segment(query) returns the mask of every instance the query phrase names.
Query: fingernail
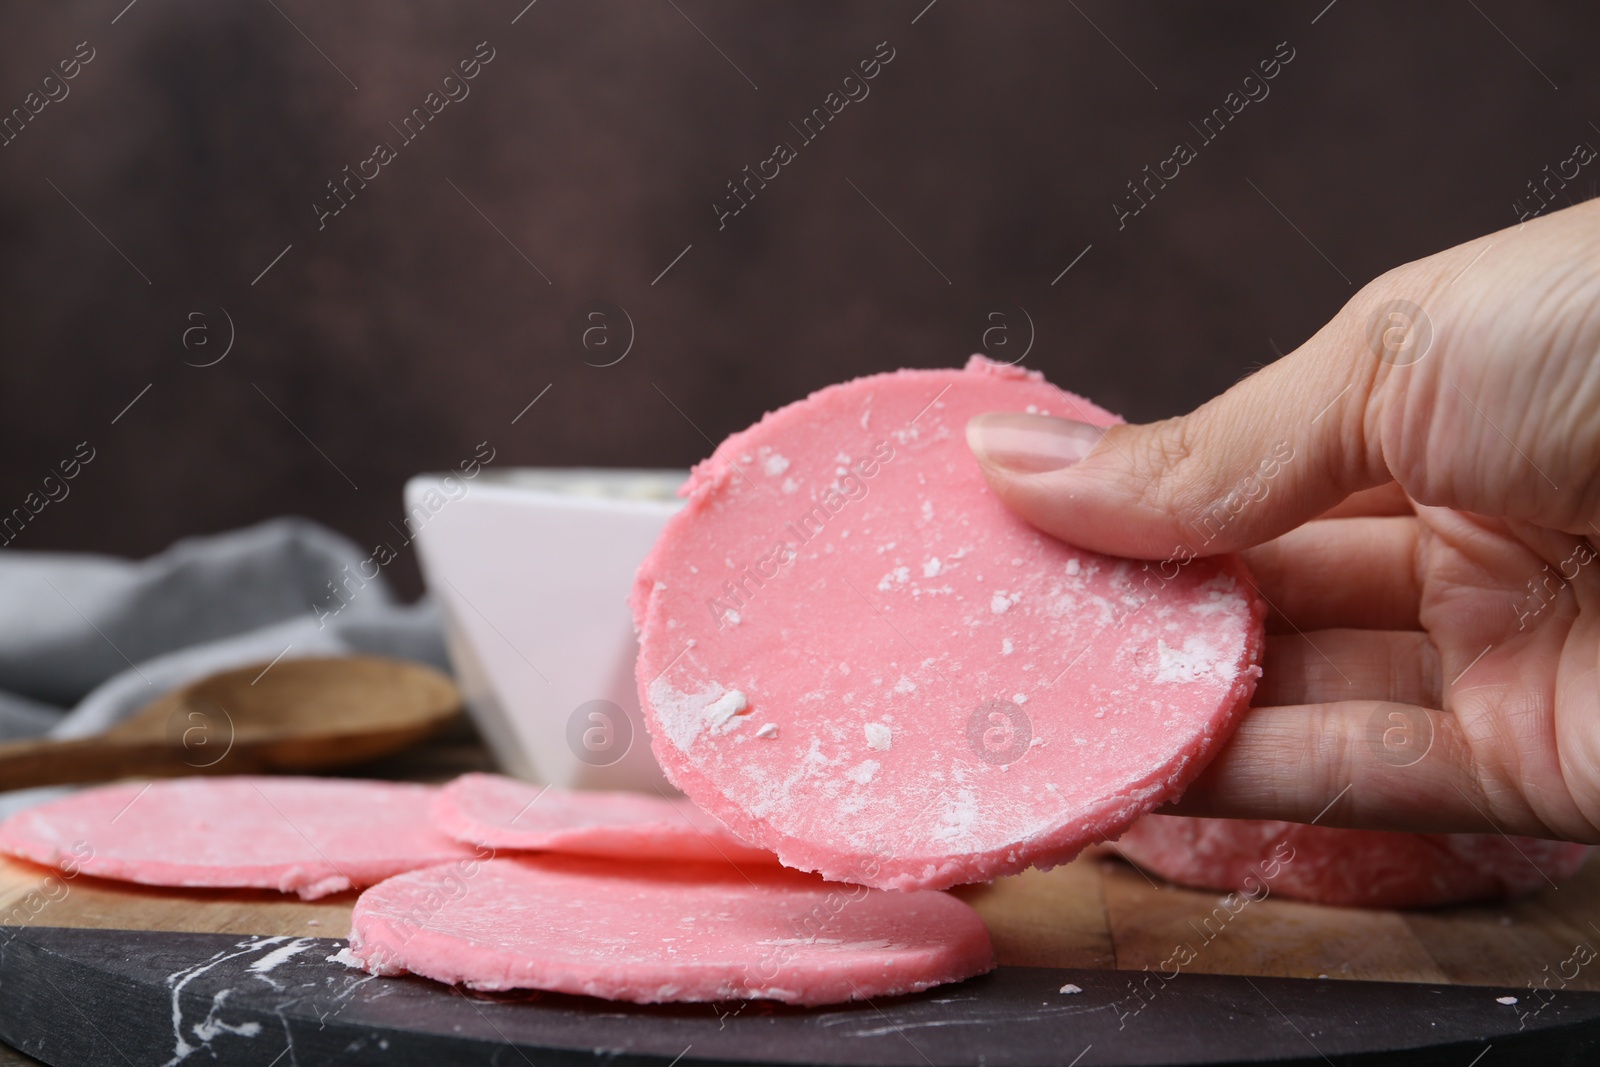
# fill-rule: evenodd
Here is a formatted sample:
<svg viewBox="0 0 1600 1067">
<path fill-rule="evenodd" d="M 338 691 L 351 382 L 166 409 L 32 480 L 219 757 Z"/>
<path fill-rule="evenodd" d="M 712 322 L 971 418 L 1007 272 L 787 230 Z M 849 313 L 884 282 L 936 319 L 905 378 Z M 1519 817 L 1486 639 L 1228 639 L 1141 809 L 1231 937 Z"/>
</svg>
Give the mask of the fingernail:
<svg viewBox="0 0 1600 1067">
<path fill-rule="evenodd" d="M 981 462 L 1015 473 L 1040 473 L 1069 467 L 1081 461 L 1104 435 L 1102 429 L 1075 420 L 1043 415 L 1014 412 L 992 412 L 976 416 L 968 422 L 966 432 L 969 446 Z"/>
</svg>

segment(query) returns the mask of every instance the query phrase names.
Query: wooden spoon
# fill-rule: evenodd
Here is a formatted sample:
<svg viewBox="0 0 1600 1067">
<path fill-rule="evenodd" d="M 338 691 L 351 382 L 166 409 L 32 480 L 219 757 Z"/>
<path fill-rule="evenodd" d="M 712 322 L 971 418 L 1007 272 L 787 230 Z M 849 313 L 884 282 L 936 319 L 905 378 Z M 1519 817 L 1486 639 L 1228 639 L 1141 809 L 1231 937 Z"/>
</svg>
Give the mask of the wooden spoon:
<svg viewBox="0 0 1600 1067">
<path fill-rule="evenodd" d="M 283 660 L 270 665 L 260 663 L 211 675 L 170 692 L 99 735 L 72 740 L 31 740 L 0 745 L 0 789 L 107 780 L 129 776 L 165 777 L 201 774 L 310 770 L 360 762 L 396 752 L 433 733 L 461 712 L 461 696 L 452 681 L 438 671 L 413 662 L 363 656 Z"/>
</svg>

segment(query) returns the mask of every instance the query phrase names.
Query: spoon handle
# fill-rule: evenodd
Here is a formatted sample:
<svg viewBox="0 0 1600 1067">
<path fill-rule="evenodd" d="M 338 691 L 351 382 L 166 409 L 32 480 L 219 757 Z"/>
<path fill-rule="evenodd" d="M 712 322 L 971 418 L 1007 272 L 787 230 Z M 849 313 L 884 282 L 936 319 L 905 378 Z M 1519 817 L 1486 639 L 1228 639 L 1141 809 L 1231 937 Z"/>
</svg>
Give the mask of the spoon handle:
<svg viewBox="0 0 1600 1067">
<path fill-rule="evenodd" d="M 102 736 L 63 740 L 26 740 L 0 745 L 0 790 L 5 790 L 84 782 L 101 782 L 129 776 L 169 777 L 205 773 L 207 768 L 196 764 L 194 754 L 182 746 L 162 739 L 114 740 Z"/>
</svg>

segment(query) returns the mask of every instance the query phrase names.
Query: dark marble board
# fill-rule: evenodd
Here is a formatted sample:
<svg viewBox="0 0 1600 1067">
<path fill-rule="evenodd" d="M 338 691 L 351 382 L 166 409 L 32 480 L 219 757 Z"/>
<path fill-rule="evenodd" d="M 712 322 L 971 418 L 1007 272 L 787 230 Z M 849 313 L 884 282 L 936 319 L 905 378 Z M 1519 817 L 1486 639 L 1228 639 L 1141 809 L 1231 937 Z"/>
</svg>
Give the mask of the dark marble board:
<svg viewBox="0 0 1600 1067">
<path fill-rule="evenodd" d="M 329 959 L 344 943 L 333 939 L 36 927 L 0 927 L 0 1038 L 48 1064 L 241 1064 L 292 1067 L 326 1064 L 682 1067 L 739 1063 L 913 1067 L 1249 1063 L 1343 1064 L 1391 1062 L 1476 1067 L 1539 1061 L 1542 1067 L 1600 1063 L 1600 993 L 1561 992 L 1535 1011 L 1496 1003 L 1510 988 L 1182 974 L 1137 998 L 1130 988 L 1140 973 L 1005 966 L 987 976 L 914 996 L 819 1009 L 792 1008 L 765 1002 L 636 1007 L 554 994 L 481 995 L 416 978 L 374 978 Z M 1082 993 L 1058 992 L 1069 981 Z"/>
</svg>

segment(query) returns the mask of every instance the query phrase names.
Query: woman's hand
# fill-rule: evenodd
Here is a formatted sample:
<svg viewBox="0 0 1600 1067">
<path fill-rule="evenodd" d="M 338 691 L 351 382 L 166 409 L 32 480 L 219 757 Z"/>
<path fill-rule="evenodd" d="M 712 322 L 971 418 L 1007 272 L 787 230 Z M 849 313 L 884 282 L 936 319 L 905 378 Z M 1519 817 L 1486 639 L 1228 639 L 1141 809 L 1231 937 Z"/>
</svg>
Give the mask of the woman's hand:
<svg viewBox="0 0 1600 1067">
<path fill-rule="evenodd" d="M 1016 414 L 980 415 L 968 428 L 969 441 L 997 495 L 1018 514 L 1069 544 L 1152 560 L 1241 551 L 1271 609 L 1261 685 L 1235 736 L 1169 813 L 1273 819 L 1409 831 L 1489 831 L 1600 843 L 1600 489 L 1600 202 L 1589 202 L 1403 266 L 1374 280 L 1302 347 L 1185 417 L 1102 432 L 1068 420 Z"/>
</svg>

